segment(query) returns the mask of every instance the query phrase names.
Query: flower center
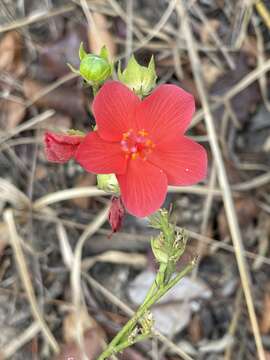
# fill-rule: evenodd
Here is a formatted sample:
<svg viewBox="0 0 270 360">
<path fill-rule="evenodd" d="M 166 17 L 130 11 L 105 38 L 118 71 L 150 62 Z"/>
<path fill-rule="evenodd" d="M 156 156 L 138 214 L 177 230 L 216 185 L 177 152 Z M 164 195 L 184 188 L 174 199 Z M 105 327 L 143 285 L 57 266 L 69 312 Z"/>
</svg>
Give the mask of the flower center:
<svg viewBox="0 0 270 360">
<path fill-rule="evenodd" d="M 130 129 L 130 130 L 124 133 L 123 134 L 121 142 L 120 141 L 122 151 L 126 154 L 126 157 L 132 159 L 132 160 L 136 159 L 140 157 L 144 160 L 146 160 L 148 154 L 150 154 L 155 146 L 155 145 L 152 141 L 148 136 L 148 132 L 143 129 L 137 132 L 136 132 L 132 129 Z"/>
</svg>

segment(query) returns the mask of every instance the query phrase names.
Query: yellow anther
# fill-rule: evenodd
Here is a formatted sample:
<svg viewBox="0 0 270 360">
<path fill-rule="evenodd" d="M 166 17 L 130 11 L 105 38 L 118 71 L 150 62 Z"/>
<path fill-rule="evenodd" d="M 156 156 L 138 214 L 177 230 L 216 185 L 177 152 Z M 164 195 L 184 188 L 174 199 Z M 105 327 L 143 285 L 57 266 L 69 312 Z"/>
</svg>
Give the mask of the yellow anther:
<svg viewBox="0 0 270 360">
<path fill-rule="evenodd" d="M 138 157 L 138 152 L 134 153 L 131 154 L 131 159 L 134 160 Z"/>
<path fill-rule="evenodd" d="M 139 131 L 138 134 L 144 137 L 147 136 L 148 136 L 148 132 L 145 130 L 143 129 Z"/>
</svg>

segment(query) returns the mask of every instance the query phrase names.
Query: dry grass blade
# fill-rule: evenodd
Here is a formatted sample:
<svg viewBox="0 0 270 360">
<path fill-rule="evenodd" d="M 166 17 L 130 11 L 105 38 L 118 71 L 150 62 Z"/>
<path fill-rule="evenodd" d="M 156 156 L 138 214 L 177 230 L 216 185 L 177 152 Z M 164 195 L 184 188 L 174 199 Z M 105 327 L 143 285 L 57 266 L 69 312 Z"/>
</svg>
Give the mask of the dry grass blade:
<svg viewBox="0 0 270 360">
<path fill-rule="evenodd" d="M 150 42 L 150 40 L 154 38 L 160 31 L 166 23 L 170 17 L 174 10 L 176 5 L 177 0 L 171 0 L 167 8 L 162 16 L 156 25 L 151 29 L 149 29 L 149 31 L 151 33 L 141 40 L 140 41 L 139 45 L 134 48 L 136 49 L 133 49 L 134 52 L 140 49 Z"/>
<path fill-rule="evenodd" d="M 99 255 L 89 258 L 87 258 L 82 261 L 82 270 L 86 270 L 92 267 L 98 262 L 106 262 L 114 264 L 119 264 L 132 266 L 132 267 L 140 269 L 140 268 L 144 268 L 147 266 L 148 260 L 146 256 L 141 254 L 135 253 L 133 251 L 132 255 L 129 253 L 118 251 L 107 251 Z"/>
<path fill-rule="evenodd" d="M 126 47 L 125 54 L 126 62 L 127 64 L 128 60 L 132 53 L 132 49 L 133 33 L 133 0 L 128 0 L 127 3 L 127 24 L 126 43 Z"/>
<path fill-rule="evenodd" d="M 181 20 L 181 28 L 186 40 L 191 64 L 199 95 L 200 95 L 202 106 L 204 108 L 206 125 L 209 136 L 212 153 L 214 157 L 217 169 L 219 183 L 223 194 L 223 199 L 228 222 L 230 229 L 233 243 L 236 253 L 236 257 L 242 285 L 254 336 L 259 358 L 261 360 L 265 360 L 265 356 L 255 311 L 251 290 L 251 284 L 249 271 L 244 254 L 244 249 L 241 234 L 233 201 L 232 195 L 218 142 L 214 123 L 205 89 L 202 75 L 200 69 L 200 62 L 197 50 L 189 22 L 189 18 L 184 4 L 181 0 L 177 5 L 177 9 Z"/>
<path fill-rule="evenodd" d="M 6 359 L 10 358 L 22 347 L 26 344 L 35 336 L 39 333 L 40 329 L 40 325 L 38 322 L 34 322 L 24 331 L 18 336 L 16 338 L 12 339 L 10 343 L 5 346 L 1 351 L 0 349 L 0 355 L 1 359 Z"/>
<path fill-rule="evenodd" d="M 217 101 L 211 106 L 211 110 L 214 111 L 227 102 L 242 91 L 247 87 L 257 80 L 262 76 L 269 71 L 270 71 L 270 59 L 269 59 L 262 65 L 250 72 L 226 93 L 222 98 Z M 205 109 L 203 108 L 198 111 L 193 118 L 190 128 L 194 127 L 196 125 L 202 120 L 204 119 L 205 115 Z"/>
<path fill-rule="evenodd" d="M 266 26 L 270 29 L 270 14 L 266 6 L 263 2 L 262 0 L 257 0 L 259 1 L 256 1 L 255 5 L 258 12 L 262 18 Z"/>
<path fill-rule="evenodd" d="M 232 186 L 233 188 L 234 189 L 238 191 L 248 191 L 266 185 L 270 182 L 270 172 L 267 172 L 267 173 L 260 175 L 252 179 Z"/>
<path fill-rule="evenodd" d="M 74 10 L 76 6 L 71 4 L 72 5 L 67 5 L 54 10 L 48 11 L 40 11 L 39 13 L 35 13 L 30 15 L 29 16 L 22 19 L 18 20 L 13 23 L 5 25 L 0 27 L 0 33 L 6 32 L 9 31 L 16 29 L 17 30 L 20 28 L 27 26 L 34 23 L 42 21 L 48 19 L 52 17 L 58 16 Z"/>
<path fill-rule="evenodd" d="M 78 321 L 76 325 L 77 327 L 77 342 L 84 354 L 83 331 L 82 325 L 80 319 L 80 313 L 82 305 L 81 286 L 81 262 L 82 252 L 85 241 L 95 233 L 103 224 L 107 219 L 109 211 L 110 206 L 106 206 L 99 214 L 94 221 L 89 224 L 80 237 L 75 248 L 73 261 L 70 278 L 71 283 L 72 295 L 72 300 L 77 317 Z"/>
<path fill-rule="evenodd" d="M 226 243 L 213 239 L 201 234 L 189 230 L 188 233 L 190 237 L 203 243 L 211 245 L 212 248 L 217 249 L 222 249 L 232 253 L 236 253 L 234 247 Z M 245 257 L 259 261 L 267 265 L 270 265 L 270 259 L 267 257 L 248 251 L 244 251 L 244 253 Z"/>
<path fill-rule="evenodd" d="M 81 197 L 85 197 L 87 196 L 89 197 L 110 195 L 95 187 L 81 187 L 79 188 L 68 189 L 49 194 L 42 197 L 34 202 L 33 207 L 34 210 L 39 210 L 47 206 L 58 202 L 61 201 L 69 200 Z"/>
<path fill-rule="evenodd" d="M 214 188 L 210 188 L 205 186 L 195 185 L 193 186 L 187 186 L 183 187 L 169 186 L 168 188 L 168 192 L 177 193 L 189 193 L 201 195 L 207 195 L 210 193 L 214 196 L 222 196 L 222 193 L 220 189 Z"/>
<path fill-rule="evenodd" d="M 11 245 L 15 256 L 18 269 L 18 272 L 20 276 L 27 295 L 33 316 L 36 319 L 45 338 L 47 340 L 54 352 L 59 352 L 59 347 L 57 342 L 54 337 L 43 318 L 38 306 L 31 280 L 25 259 L 22 249 L 20 239 L 16 229 L 13 212 L 10 208 L 4 212 L 4 219 L 7 224 L 9 230 L 10 240 Z"/>
<path fill-rule="evenodd" d="M 14 136 L 17 135 L 22 132 L 30 129 L 37 125 L 39 123 L 46 120 L 51 117 L 55 114 L 55 111 L 53 110 L 48 110 L 34 117 L 20 125 L 10 131 L 9 131 L 8 135 L 4 136 L 1 138 L 0 139 L 0 145 Z"/>
<path fill-rule="evenodd" d="M 257 42 L 257 61 L 258 67 L 262 67 L 266 60 L 266 58 L 264 40 L 263 34 L 261 30 L 256 24 L 256 20 L 254 16 L 252 18 L 252 22 L 255 34 L 256 34 Z M 263 73 L 261 77 L 259 79 L 259 83 L 263 100 L 266 107 L 269 112 L 270 110 L 270 103 L 268 99 L 268 83 L 267 78 L 265 73 Z"/>
<path fill-rule="evenodd" d="M 91 12 L 89 8 L 86 0 L 80 0 L 79 3 L 81 6 L 87 20 L 88 26 L 88 40 L 90 51 L 95 54 L 98 54 L 104 45 L 107 47 L 111 59 L 115 58 L 116 52 L 116 47 L 115 43 L 114 38 L 109 30 L 108 31 L 106 17 L 101 13 L 95 12 Z"/>
<path fill-rule="evenodd" d="M 31 202 L 29 198 L 22 192 L 16 187 L 8 181 L 2 178 L 0 178 L 0 200 L 4 201 L 12 205 L 14 208 L 19 209 L 30 208 L 31 204 Z"/>
<path fill-rule="evenodd" d="M 76 74 L 71 72 L 67 74 L 56 80 L 56 81 L 49 85 L 44 87 L 40 90 L 35 93 L 34 97 L 27 101 L 26 104 L 26 108 L 28 108 L 35 104 L 37 101 L 44 97 L 48 94 L 67 82 L 72 80 L 79 76 Z M 52 116 L 55 114 L 55 110 L 54 113 L 50 116 Z M 50 110 L 48 111 L 52 111 L 54 110 Z"/>
<path fill-rule="evenodd" d="M 107 196 L 111 195 L 93 186 L 91 187 L 83 187 L 63 190 L 52 193 L 44 196 L 36 200 L 33 204 L 33 209 L 38 211 L 48 206 L 61 201 L 65 201 L 81 197 Z M 223 195 L 219 189 L 211 189 L 201 186 L 196 186 L 176 187 L 170 186 L 168 189 L 169 192 L 182 193 L 191 193 L 203 195 L 207 195 L 209 191 L 214 194 L 212 195 L 219 196 Z"/>
<path fill-rule="evenodd" d="M 68 236 L 64 226 L 63 225 L 61 221 L 57 221 L 57 226 L 56 228 L 59 241 L 60 250 L 61 252 L 63 261 L 69 270 L 70 269 L 72 268 L 72 264 L 74 259 L 73 254 L 71 247 L 69 243 Z"/>
<path fill-rule="evenodd" d="M 195 3 L 193 6 L 194 9 L 198 16 L 205 26 L 206 28 L 209 32 L 209 34 L 215 42 L 224 56 L 228 64 L 231 69 L 235 69 L 235 65 L 233 60 L 229 53 L 227 48 L 224 45 L 218 34 L 213 29 L 209 23 L 207 18 L 204 13 L 199 6 Z"/>
<path fill-rule="evenodd" d="M 204 205 L 203 219 L 201 225 L 200 232 L 202 235 L 206 235 L 207 231 L 208 223 L 214 198 L 213 194 L 210 190 L 205 200 Z M 201 242 L 200 241 L 198 245 L 197 256 L 198 254 L 197 262 L 193 270 L 192 275 L 195 279 L 197 277 L 200 262 L 202 253 L 205 246 L 205 243 Z M 216 183 L 216 170 L 215 165 L 212 166 L 209 183 L 209 188 L 212 189 L 215 187 Z"/>
</svg>

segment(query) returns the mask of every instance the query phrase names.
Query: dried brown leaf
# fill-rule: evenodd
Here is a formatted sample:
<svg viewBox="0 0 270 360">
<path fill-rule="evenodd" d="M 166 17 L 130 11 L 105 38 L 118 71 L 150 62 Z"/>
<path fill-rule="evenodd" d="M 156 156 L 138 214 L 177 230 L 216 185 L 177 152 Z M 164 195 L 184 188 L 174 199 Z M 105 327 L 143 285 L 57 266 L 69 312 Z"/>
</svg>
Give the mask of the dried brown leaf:
<svg viewBox="0 0 270 360">
<path fill-rule="evenodd" d="M 22 65 L 21 55 L 22 41 L 20 33 L 16 31 L 11 31 L 6 34 L 1 40 L 0 45 L 0 72 L 3 71 L 11 72 L 18 76 L 24 72 L 25 68 L 23 64 Z"/>
<path fill-rule="evenodd" d="M 260 323 L 260 329 L 262 334 L 269 334 L 270 330 L 270 293 L 269 291 L 265 293 L 264 297 L 263 306 L 262 315 Z"/>
<path fill-rule="evenodd" d="M 223 74 L 223 71 L 207 59 L 204 59 L 201 64 L 203 73 L 206 74 L 204 78 L 205 78 L 206 85 L 209 87 L 216 82 L 219 77 Z"/>
<path fill-rule="evenodd" d="M 77 336 L 76 335 L 77 330 L 76 325 L 78 321 L 78 314 L 72 311 L 72 312 L 68 313 L 64 319 L 63 324 L 63 337 L 66 343 L 73 342 L 71 341 L 76 341 Z M 89 315 L 85 308 L 82 308 L 80 312 L 81 324 L 83 332 L 93 328 L 97 329 L 98 325 L 94 319 Z"/>
<path fill-rule="evenodd" d="M 202 339 L 203 335 L 202 326 L 200 319 L 200 316 L 197 314 L 195 314 L 192 318 L 189 324 L 188 329 L 189 334 L 191 338 L 193 344 L 199 343 L 197 342 Z"/>
<path fill-rule="evenodd" d="M 26 111 L 26 109 L 24 105 L 18 102 L 3 100 L 1 103 L 1 112 L 2 112 L 1 116 L 3 120 L 1 123 L 3 129 L 8 130 L 14 129 L 23 119 L 25 115 Z"/>
<path fill-rule="evenodd" d="M 209 19 L 207 22 L 207 26 L 206 24 L 202 24 L 200 33 L 201 41 L 205 44 L 213 42 L 211 32 L 217 32 L 217 29 L 218 31 L 220 25 L 220 21 L 216 19 Z"/>
<path fill-rule="evenodd" d="M 93 318 L 87 312 L 86 308 L 82 308 L 78 316 L 77 312 L 71 312 L 64 318 L 63 327 L 63 337 L 65 341 L 65 345 L 63 345 L 60 354 L 54 360 L 65 360 L 69 358 L 73 358 L 77 360 L 83 359 L 80 348 L 76 342 L 77 336 L 77 329 L 78 317 L 79 316 L 82 329 L 84 336 L 84 350 L 89 360 L 96 360 L 97 356 L 101 353 L 105 343 L 105 333 Z"/>
<path fill-rule="evenodd" d="M 114 39 L 111 32 L 109 28 L 107 19 L 103 14 L 94 12 L 93 11 L 92 16 L 94 24 L 94 28 L 91 28 L 88 34 L 89 43 L 89 47 L 91 52 L 97 54 L 99 53 L 101 48 L 105 45 L 107 48 L 109 52 L 111 58 L 114 58 L 116 54 L 116 45 L 114 41 Z"/>
<path fill-rule="evenodd" d="M 98 356 L 102 351 L 103 347 L 103 334 L 99 328 L 92 328 L 85 332 L 84 339 L 84 344 L 85 352 L 89 360 L 96 360 Z M 76 342 L 72 342 L 63 346 L 58 356 L 53 359 L 56 360 L 65 360 L 69 359 L 84 360 L 80 349 Z"/>
</svg>

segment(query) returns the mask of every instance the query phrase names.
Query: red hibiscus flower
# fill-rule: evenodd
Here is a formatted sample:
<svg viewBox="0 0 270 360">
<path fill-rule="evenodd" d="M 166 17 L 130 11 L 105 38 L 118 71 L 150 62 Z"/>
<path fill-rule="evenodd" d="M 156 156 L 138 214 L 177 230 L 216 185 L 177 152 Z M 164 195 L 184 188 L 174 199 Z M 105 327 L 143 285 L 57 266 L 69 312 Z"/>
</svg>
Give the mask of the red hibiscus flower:
<svg viewBox="0 0 270 360">
<path fill-rule="evenodd" d="M 64 163 L 68 161 L 74 157 L 76 151 L 78 146 L 83 140 L 84 136 L 74 135 L 68 135 L 59 133 L 47 132 L 44 134 L 45 151 L 48 161 L 59 163 Z"/>
<path fill-rule="evenodd" d="M 86 171 L 98 174 L 115 173 L 120 186 L 122 200 L 127 210 L 133 215 L 143 217 L 149 215 L 160 208 L 165 199 L 168 185 L 191 185 L 205 178 L 207 169 L 207 157 L 205 149 L 200 145 L 188 138 L 184 134 L 190 122 L 195 108 L 193 96 L 174 85 L 161 85 L 142 101 L 130 90 L 120 82 L 114 81 L 108 81 L 99 91 L 93 102 L 93 111 L 97 125 L 97 131 L 89 133 L 78 147 L 75 158 Z"/>
</svg>

